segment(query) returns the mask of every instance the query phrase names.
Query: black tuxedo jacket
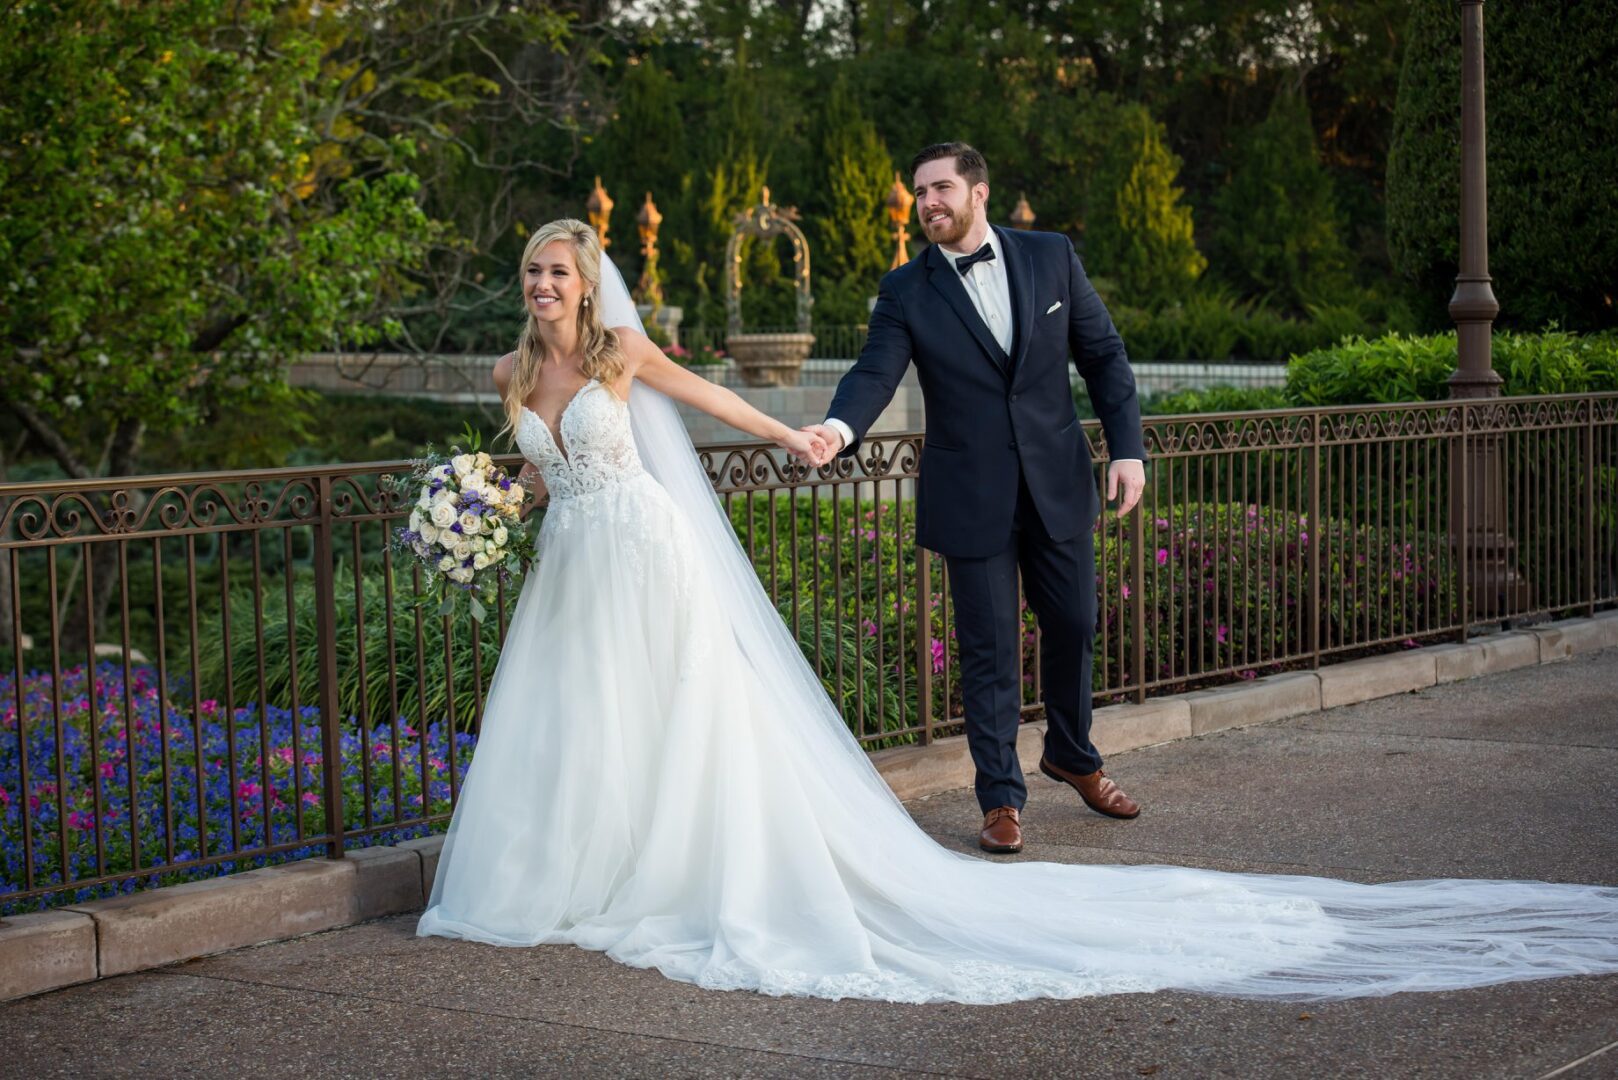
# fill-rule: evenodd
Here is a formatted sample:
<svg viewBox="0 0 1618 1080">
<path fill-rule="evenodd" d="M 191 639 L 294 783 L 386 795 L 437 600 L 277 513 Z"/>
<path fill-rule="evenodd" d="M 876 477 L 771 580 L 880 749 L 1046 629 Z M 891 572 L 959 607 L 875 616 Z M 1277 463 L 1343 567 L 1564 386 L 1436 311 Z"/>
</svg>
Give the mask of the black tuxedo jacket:
<svg viewBox="0 0 1618 1080">
<path fill-rule="evenodd" d="M 1145 459 L 1135 384 L 1123 343 L 1069 241 L 1062 234 L 996 229 L 1006 265 L 1015 328 L 1012 355 L 1007 357 L 975 309 L 957 270 L 936 246 L 883 277 L 862 355 L 840 382 L 827 415 L 848 424 L 857 439 L 840 456 L 853 455 L 866 431 L 888 405 L 908 365 L 914 361 L 927 415 L 916 508 L 918 544 L 948 556 L 988 557 L 1009 544 L 1020 483 L 1025 481 L 1045 529 L 1055 541 L 1068 539 L 1092 528 L 1100 506 L 1088 451 L 1072 398 L 1067 367 L 1069 349 L 1101 422 L 1111 457 Z"/>
</svg>

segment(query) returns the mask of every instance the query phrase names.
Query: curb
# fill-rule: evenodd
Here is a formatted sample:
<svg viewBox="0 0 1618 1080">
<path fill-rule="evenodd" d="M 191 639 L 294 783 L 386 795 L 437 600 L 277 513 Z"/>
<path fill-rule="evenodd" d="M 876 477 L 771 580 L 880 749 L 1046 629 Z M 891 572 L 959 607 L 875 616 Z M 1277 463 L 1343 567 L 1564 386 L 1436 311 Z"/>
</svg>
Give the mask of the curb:
<svg viewBox="0 0 1618 1080">
<path fill-rule="evenodd" d="M 423 908 L 435 875 L 443 837 L 431 836 L 398 844 L 350 850 L 339 860 L 315 858 L 115 898 L 9 917 L 0 925 L 0 1001 L 248 946 L 286 939 Z M 1559 661 L 1618 646 L 1618 610 L 1599 615 L 1367 659 L 1095 710 L 1092 739 L 1104 756 L 1232 728 L 1251 726 L 1456 681 Z M 964 735 L 875 753 L 870 757 L 897 796 L 904 801 L 972 786 L 974 774 Z M 1045 724 L 1023 724 L 1017 748 L 1025 772 L 1037 769 Z"/>
</svg>

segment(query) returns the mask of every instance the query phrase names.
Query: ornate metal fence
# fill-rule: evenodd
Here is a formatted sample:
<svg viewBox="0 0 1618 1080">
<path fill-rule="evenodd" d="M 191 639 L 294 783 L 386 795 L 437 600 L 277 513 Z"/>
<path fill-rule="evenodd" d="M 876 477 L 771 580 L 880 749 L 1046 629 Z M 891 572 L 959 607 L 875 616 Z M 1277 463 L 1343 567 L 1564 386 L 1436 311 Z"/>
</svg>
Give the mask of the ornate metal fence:
<svg viewBox="0 0 1618 1080">
<path fill-rule="evenodd" d="M 481 726 L 483 700 L 514 597 L 502 595 L 486 625 L 429 613 L 411 602 L 422 583 L 387 550 L 387 533 L 405 512 L 382 481 L 401 463 L 0 486 L 0 910 L 16 910 L 420 833 L 446 819 Z M 1149 418 L 1149 482 L 1143 505 L 1124 520 L 1106 513 L 1095 529 L 1099 601 L 1094 682 L 1099 700 L 1118 700 L 1467 634 L 1477 623 L 1583 612 L 1618 601 L 1618 394 Z M 762 581 L 859 740 L 872 749 L 959 731 L 960 698 L 947 575 L 941 560 L 913 547 L 913 493 L 921 436 L 870 439 L 857 457 L 811 473 L 754 443 L 704 447 L 703 460 Z M 1031 615 L 1023 649 L 1024 710 L 1040 709 L 1042 660 Z M 1085 426 L 1098 462 L 1106 458 L 1097 428 Z"/>
</svg>

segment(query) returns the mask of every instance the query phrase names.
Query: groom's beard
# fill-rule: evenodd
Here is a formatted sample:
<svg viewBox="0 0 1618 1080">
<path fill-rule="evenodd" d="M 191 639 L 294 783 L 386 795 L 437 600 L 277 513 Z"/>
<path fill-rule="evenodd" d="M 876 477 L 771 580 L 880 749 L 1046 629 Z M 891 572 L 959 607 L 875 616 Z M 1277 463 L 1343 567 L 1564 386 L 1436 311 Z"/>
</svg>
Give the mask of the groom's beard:
<svg viewBox="0 0 1618 1080">
<path fill-rule="evenodd" d="M 945 213 L 949 216 L 935 225 L 929 225 L 924 222 L 924 230 L 932 243 L 947 245 L 956 244 L 966 236 L 975 224 L 975 213 L 969 204 L 960 214 L 946 208 Z"/>
</svg>

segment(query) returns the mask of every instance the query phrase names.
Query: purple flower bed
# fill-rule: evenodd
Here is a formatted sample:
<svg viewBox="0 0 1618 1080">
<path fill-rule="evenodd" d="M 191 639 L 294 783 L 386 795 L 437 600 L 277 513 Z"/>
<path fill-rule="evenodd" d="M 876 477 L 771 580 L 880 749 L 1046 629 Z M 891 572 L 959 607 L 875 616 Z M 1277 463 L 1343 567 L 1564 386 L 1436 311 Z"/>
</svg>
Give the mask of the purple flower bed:
<svg viewBox="0 0 1618 1080">
<path fill-rule="evenodd" d="M 24 806 L 28 806 L 35 885 L 62 883 L 62 889 L 26 899 L 0 900 L 0 915 L 36 910 L 323 854 L 324 842 L 296 843 L 326 831 L 319 709 L 268 709 L 261 720 L 257 706 L 238 707 L 231 716 L 213 699 L 203 699 L 193 716 L 189 686 L 171 677 L 166 711 L 160 703 L 155 668 L 132 667 L 127 718 L 122 664 L 98 664 L 92 677 L 84 665 L 64 670 L 58 688 L 49 672 L 28 672 L 23 679 L 20 726 L 15 676 L 0 677 L 0 898 L 25 888 Z M 385 827 L 344 841 L 352 848 L 428 835 L 444 826 L 419 820 L 449 814 L 451 756 L 458 784 L 471 760 L 475 736 L 450 733 L 446 724 L 434 723 L 423 735 L 402 718 L 396 727 L 383 723 L 365 732 L 349 717 L 340 733 L 345 830 Z M 106 875 L 130 875 L 123 880 L 75 887 L 74 882 Z M 205 865 L 168 869 L 176 863 L 232 855 Z M 257 849 L 284 842 L 296 846 L 270 854 Z M 52 701 L 60 700 L 60 742 Z M 22 781 L 26 746 L 27 791 Z"/>
</svg>

